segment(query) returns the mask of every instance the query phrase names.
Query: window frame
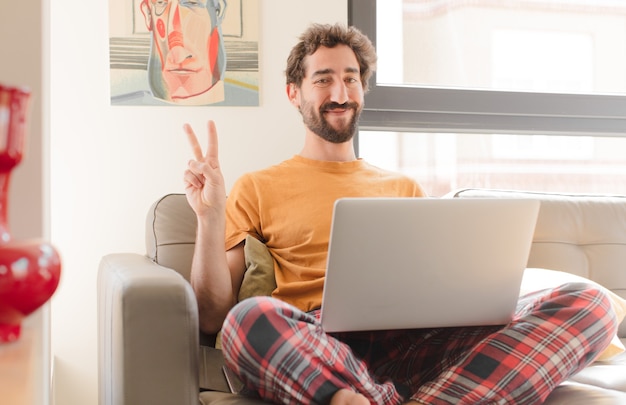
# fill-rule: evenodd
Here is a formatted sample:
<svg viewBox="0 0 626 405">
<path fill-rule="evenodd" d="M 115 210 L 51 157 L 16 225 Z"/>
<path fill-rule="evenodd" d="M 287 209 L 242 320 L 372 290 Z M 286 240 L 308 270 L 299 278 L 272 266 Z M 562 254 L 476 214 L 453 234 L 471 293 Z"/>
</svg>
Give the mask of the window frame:
<svg viewBox="0 0 626 405">
<path fill-rule="evenodd" d="M 570 94 L 441 88 L 400 85 L 382 85 L 376 83 L 376 72 L 370 80 L 370 90 L 365 97 L 365 106 L 358 125 L 360 130 L 413 132 L 496 133 L 524 134 L 605 136 L 626 136 L 626 95 L 585 94 Z M 348 0 L 348 24 L 356 27 L 366 34 L 376 47 L 376 0 Z"/>
</svg>

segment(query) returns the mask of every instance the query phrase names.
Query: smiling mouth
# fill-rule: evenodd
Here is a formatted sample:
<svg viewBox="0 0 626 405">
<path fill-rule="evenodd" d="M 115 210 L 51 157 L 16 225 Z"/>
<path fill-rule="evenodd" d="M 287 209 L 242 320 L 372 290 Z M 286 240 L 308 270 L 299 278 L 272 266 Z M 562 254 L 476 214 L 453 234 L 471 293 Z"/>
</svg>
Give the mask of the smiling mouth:
<svg viewBox="0 0 626 405">
<path fill-rule="evenodd" d="M 331 117 L 335 115 L 338 117 L 341 117 L 348 114 L 355 109 L 348 107 L 346 108 L 336 108 L 324 109 L 322 113 L 326 116 Z"/>
<path fill-rule="evenodd" d="M 356 111 L 357 107 L 356 103 L 348 102 L 342 104 L 331 102 L 322 106 L 321 111 L 324 113 L 342 113 L 353 110 Z"/>
<path fill-rule="evenodd" d="M 168 72 L 173 74 L 182 75 L 187 75 L 194 74 L 199 72 L 199 70 L 189 69 L 179 68 L 175 68 L 177 69 L 169 69 Z"/>
</svg>

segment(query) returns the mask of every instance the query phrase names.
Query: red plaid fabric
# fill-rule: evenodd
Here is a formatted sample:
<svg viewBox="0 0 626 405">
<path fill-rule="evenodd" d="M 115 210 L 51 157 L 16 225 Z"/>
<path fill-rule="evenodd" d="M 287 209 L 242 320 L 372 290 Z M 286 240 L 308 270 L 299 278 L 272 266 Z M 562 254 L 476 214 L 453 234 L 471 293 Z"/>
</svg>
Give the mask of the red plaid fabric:
<svg viewBox="0 0 626 405">
<path fill-rule="evenodd" d="M 318 321 L 319 311 L 305 313 L 281 301 L 265 296 L 242 301 L 229 313 L 222 331 L 222 344 L 226 364 L 259 396 L 272 402 L 286 404 L 326 404 L 339 388 L 349 388 L 363 394 L 374 404 L 399 404 L 411 398 L 426 404 L 540 404 L 557 385 L 593 361 L 609 343 L 617 327 L 610 303 L 604 293 L 591 285 L 575 283 L 521 297 L 514 321 L 504 327 L 475 327 L 359 332 L 332 334 L 324 333 Z"/>
</svg>

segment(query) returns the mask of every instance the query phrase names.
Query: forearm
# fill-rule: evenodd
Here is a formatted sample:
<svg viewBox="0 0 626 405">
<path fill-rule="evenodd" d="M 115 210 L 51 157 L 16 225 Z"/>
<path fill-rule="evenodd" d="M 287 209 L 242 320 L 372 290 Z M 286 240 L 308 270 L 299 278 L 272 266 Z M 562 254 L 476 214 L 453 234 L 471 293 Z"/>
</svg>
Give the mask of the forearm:
<svg viewBox="0 0 626 405">
<path fill-rule="evenodd" d="M 227 313 L 236 301 L 233 289 L 232 275 L 229 268 L 225 250 L 225 239 L 224 235 L 225 221 L 222 214 L 214 218 L 198 216 L 198 225 L 196 239 L 196 246 L 193 258 L 191 272 L 191 283 L 198 302 L 200 329 L 207 333 L 216 333 L 220 328 Z"/>
<path fill-rule="evenodd" d="M 190 279 L 198 304 L 200 329 L 207 333 L 215 333 L 220 329 L 227 313 L 235 303 L 239 287 L 245 271 L 245 262 L 242 245 L 225 252 L 225 209 L 226 195 L 223 176 L 221 172 L 218 158 L 217 133 L 213 121 L 208 122 L 208 143 L 206 155 L 202 155 L 202 150 L 195 134 L 189 125 L 185 124 L 184 128 L 194 152 L 195 160 L 189 161 L 184 177 L 187 199 L 196 214 L 198 223 L 195 248 Z"/>
</svg>

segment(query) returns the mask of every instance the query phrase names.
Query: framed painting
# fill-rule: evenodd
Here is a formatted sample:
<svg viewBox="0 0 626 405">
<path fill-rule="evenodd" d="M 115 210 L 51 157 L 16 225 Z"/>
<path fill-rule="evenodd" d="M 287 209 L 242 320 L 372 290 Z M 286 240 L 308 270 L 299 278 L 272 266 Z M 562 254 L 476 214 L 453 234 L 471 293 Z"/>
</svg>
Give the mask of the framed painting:
<svg viewBox="0 0 626 405">
<path fill-rule="evenodd" d="M 258 19 L 258 0 L 109 0 L 109 40 L 111 105 L 191 106 L 208 105 L 217 106 L 259 106 Z"/>
</svg>

